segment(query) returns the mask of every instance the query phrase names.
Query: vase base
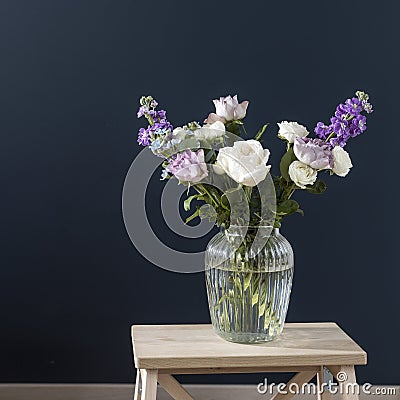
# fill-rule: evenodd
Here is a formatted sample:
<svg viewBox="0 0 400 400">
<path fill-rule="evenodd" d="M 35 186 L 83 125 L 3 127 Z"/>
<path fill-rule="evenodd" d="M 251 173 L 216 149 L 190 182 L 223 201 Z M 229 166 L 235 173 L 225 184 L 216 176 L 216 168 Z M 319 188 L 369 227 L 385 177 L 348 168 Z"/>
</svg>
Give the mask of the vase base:
<svg viewBox="0 0 400 400">
<path fill-rule="evenodd" d="M 236 343 L 247 344 L 252 344 L 263 343 L 272 341 L 278 337 L 280 333 L 276 333 L 271 335 L 264 333 L 259 333 L 237 332 L 227 332 L 214 329 L 215 333 L 222 338 L 227 341 Z"/>
</svg>

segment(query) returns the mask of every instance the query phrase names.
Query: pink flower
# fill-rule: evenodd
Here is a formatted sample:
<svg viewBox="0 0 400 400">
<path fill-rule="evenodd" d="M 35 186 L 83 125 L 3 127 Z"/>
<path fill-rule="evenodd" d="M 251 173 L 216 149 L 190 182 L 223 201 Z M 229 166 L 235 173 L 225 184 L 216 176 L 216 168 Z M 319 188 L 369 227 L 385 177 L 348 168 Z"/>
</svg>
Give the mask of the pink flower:
<svg viewBox="0 0 400 400">
<path fill-rule="evenodd" d="M 184 152 L 177 154 L 175 158 L 166 168 L 166 170 L 175 176 L 179 181 L 193 183 L 197 183 L 207 176 L 208 176 L 207 166 L 204 160 L 204 152 L 202 148 L 196 152 L 189 150 L 185 150 Z"/>
<path fill-rule="evenodd" d="M 249 102 L 245 101 L 239 104 L 236 94 L 233 98 L 230 95 L 226 97 L 222 97 L 218 100 L 213 100 L 216 109 L 216 113 L 210 113 L 206 120 L 203 122 L 210 124 L 215 122 L 220 121 L 224 123 L 235 120 L 241 120 L 246 116 L 246 112 Z"/>
</svg>

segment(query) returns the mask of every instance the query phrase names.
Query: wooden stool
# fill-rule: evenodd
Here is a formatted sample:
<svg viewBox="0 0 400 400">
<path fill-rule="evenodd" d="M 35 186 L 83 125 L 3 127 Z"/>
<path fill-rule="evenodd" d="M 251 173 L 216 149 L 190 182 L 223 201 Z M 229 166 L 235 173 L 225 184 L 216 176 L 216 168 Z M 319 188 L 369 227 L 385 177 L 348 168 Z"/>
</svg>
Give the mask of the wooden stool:
<svg viewBox="0 0 400 400">
<path fill-rule="evenodd" d="M 347 384 L 350 389 L 341 394 L 342 400 L 357 400 L 359 395 L 352 390 L 356 384 L 354 365 L 366 365 L 366 353 L 334 323 L 287 323 L 281 336 L 273 341 L 260 344 L 239 344 L 227 342 L 214 333 L 211 325 L 132 325 L 132 337 L 135 364 L 137 371 L 134 400 L 156 400 L 157 382 L 176 400 L 194 400 L 172 375 L 177 374 L 202 374 L 280 372 L 298 372 L 286 385 L 296 384 L 300 387 L 308 382 L 317 374 L 318 387 L 322 387 L 324 367 L 328 368 L 342 385 Z M 278 393 L 273 397 L 275 400 L 292 398 L 294 393 Z M 332 395 L 326 391 L 318 395 L 318 399 L 328 399 Z"/>
</svg>

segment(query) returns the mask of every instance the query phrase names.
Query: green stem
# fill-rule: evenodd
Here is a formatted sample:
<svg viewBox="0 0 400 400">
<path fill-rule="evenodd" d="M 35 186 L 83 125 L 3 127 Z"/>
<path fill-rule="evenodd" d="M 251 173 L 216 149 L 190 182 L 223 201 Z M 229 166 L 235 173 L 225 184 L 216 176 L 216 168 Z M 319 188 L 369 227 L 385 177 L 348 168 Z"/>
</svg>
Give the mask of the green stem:
<svg viewBox="0 0 400 400">
<path fill-rule="evenodd" d="M 252 187 L 247 186 L 243 186 L 244 191 L 247 201 L 250 203 L 252 191 Z"/>
<path fill-rule="evenodd" d="M 215 200 L 214 196 L 206 189 L 205 185 L 197 185 L 200 186 L 209 197 L 212 202 L 218 207 L 219 206 L 219 202 Z"/>
<path fill-rule="evenodd" d="M 289 185 L 284 188 L 280 196 L 279 201 L 281 202 L 290 199 L 296 189 L 294 183 L 290 183 Z"/>
<path fill-rule="evenodd" d="M 152 117 L 148 114 L 145 114 L 145 116 L 151 126 L 155 125 L 154 124 L 154 121 Z"/>
<path fill-rule="evenodd" d="M 335 135 L 337 134 L 334 132 L 332 132 L 327 138 L 325 142 L 327 142 Z"/>
<path fill-rule="evenodd" d="M 290 190 L 288 194 L 287 199 L 290 199 L 291 197 L 294 193 L 296 189 L 294 185 L 293 186 Z"/>
<path fill-rule="evenodd" d="M 244 136 L 248 136 L 246 129 L 244 124 L 242 123 L 241 125 L 244 133 L 246 135 Z"/>
</svg>

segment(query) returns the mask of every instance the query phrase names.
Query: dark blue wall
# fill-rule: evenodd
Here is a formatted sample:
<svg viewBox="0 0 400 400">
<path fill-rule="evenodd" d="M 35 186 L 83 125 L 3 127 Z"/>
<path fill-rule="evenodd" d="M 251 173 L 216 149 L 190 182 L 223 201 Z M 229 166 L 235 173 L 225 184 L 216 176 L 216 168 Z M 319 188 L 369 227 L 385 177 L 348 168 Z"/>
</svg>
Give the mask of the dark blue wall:
<svg viewBox="0 0 400 400">
<path fill-rule="evenodd" d="M 306 217 L 289 216 L 282 231 L 295 247 L 296 273 L 288 321 L 336 321 L 368 351 L 370 364 L 357 370 L 361 382 L 398 384 L 399 294 L 399 207 L 398 150 L 400 142 L 396 118 L 399 101 L 399 3 L 394 1 L 244 1 L 153 1 L 3 0 L 0 5 L 0 135 L 1 228 L 0 277 L 0 380 L 4 382 L 130 382 L 133 376 L 129 326 L 133 323 L 209 322 L 203 274 L 186 275 L 170 273 L 153 266 L 138 254 L 126 235 L 121 215 L 121 191 L 126 172 L 139 149 L 134 138 L 142 121 L 136 121 L 137 99 L 143 94 L 153 94 L 166 109 L 175 125 L 202 118 L 212 109 L 211 99 L 230 93 L 251 101 L 247 120 L 249 130 L 254 131 L 265 121 L 297 120 L 311 128 L 318 119 L 328 119 L 337 103 L 361 88 L 369 92 L 375 107 L 367 133 L 348 144 L 355 166 L 347 179 L 331 178 L 324 196 L 299 196 Z M 272 150 L 275 167 L 282 150 L 282 143 L 274 137 L 272 128 L 265 144 Z M 157 210 L 160 202 L 156 197 L 152 208 Z M 233 382 L 245 382 L 245 377 L 235 377 Z M 163 186 L 155 181 L 156 193 Z M 199 248 L 205 243 L 187 244 Z"/>
</svg>

